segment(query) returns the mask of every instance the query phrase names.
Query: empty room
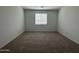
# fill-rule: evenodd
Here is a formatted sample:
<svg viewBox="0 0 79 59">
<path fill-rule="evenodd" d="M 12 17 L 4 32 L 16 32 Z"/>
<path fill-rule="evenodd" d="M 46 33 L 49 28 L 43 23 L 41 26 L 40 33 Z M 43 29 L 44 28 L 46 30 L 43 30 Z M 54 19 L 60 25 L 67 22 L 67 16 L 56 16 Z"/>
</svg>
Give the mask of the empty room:
<svg viewBox="0 0 79 59">
<path fill-rule="evenodd" d="M 79 6 L 0 6 L 0 53 L 79 53 Z"/>
</svg>

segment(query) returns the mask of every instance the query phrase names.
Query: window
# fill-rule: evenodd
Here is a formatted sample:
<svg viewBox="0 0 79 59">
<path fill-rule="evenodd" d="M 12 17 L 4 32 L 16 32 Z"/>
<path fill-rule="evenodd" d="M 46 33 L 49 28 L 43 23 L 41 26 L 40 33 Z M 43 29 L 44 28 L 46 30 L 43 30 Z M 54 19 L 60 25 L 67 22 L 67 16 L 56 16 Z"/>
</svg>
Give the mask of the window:
<svg viewBox="0 0 79 59">
<path fill-rule="evenodd" d="M 38 25 L 46 25 L 47 23 L 47 14 L 45 13 L 36 13 L 35 16 L 35 24 Z"/>
</svg>

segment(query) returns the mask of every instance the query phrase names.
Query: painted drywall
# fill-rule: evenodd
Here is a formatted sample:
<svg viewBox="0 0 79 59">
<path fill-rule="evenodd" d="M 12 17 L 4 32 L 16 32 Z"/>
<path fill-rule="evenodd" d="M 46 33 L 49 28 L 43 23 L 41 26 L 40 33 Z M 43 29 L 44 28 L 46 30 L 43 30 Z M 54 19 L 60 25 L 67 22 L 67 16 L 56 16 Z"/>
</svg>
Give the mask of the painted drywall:
<svg viewBox="0 0 79 59">
<path fill-rule="evenodd" d="M 59 14 L 58 27 L 58 31 L 65 36 L 70 39 L 79 44 L 79 7 L 77 6 L 66 6 L 68 7 L 64 7 L 60 10 Z"/>
<path fill-rule="evenodd" d="M 24 11 L 25 19 L 25 30 L 28 31 L 56 31 L 57 29 L 57 23 L 58 15 L 58 11 L 57 10 L 43 11 L 30 10 L 26 10 Z M 48 21 L 47 19 L 47 25 L 35 25 L 35 13 L 47 13 L 47 17 Z"/>
<path fill-rule="evenodd" d="M 9 6 L 0 6 L 0 48 L 1 48 L 11 41 L 24 31 L 24 22 L 23 9 L 21 7 Z"/>
</svg>

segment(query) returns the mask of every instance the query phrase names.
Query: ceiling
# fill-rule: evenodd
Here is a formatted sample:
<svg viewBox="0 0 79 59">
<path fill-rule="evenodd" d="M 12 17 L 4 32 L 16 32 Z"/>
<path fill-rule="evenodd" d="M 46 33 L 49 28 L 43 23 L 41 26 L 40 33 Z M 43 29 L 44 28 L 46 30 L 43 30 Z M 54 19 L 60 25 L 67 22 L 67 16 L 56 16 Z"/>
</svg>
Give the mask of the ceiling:
<svg viewBox="0 0 79 59">
<path fill-rule="evenodd" d="M 21 6 L 25 9 L 29 9 L 34 10 L 57 10 L 61 8 L 63 6 Z"/>
</svg>

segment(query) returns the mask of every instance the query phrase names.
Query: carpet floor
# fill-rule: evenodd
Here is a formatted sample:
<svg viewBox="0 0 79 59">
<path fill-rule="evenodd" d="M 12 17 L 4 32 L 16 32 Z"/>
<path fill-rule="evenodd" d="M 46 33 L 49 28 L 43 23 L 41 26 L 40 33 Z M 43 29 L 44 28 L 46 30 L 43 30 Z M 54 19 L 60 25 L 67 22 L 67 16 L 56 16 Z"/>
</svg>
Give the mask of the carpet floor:
<svg viewBox="0 0 79 59">
<path fill-rule="evenodd" d="M 25 32 L 23 33 L 11 42 L 1 49 L 5 50 L 3 51 L 0 52 L 7 53 L 79 53 L 79 45 L 72 41 L 68 39 L 60 34 L 56 32 Z"/>
</svg>

